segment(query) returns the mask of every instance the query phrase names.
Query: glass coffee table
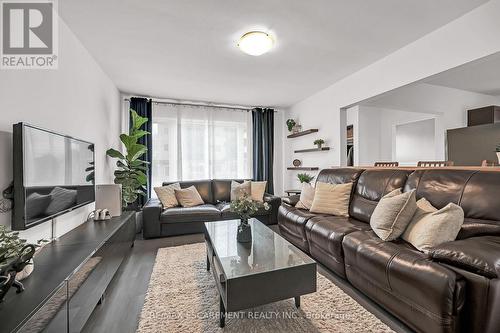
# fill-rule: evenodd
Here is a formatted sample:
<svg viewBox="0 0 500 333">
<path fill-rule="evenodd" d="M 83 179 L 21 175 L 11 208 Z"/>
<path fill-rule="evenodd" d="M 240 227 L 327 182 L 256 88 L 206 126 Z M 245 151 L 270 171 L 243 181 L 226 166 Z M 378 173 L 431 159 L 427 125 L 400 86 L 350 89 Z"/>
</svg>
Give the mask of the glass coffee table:
<svg viewBox="0 0 500 333">
<path fill-rule="evenodd" d="M 300 295 L 316 292 L 316 262 L 271 229 L 256 219 L 251 219 L 249 223 L 252 230 L 252 243 L 237 243 L 236 237 L 239 220 L 230 220 L 205 223 L 206 232 L 205 237 L 207 252 L 207 269 L 212 271 L 220 297 L 220 327 L 224 327 L 227 312 L 234 312 L 294 297 L 296 306 L 300 307 Z"/>
</svg>

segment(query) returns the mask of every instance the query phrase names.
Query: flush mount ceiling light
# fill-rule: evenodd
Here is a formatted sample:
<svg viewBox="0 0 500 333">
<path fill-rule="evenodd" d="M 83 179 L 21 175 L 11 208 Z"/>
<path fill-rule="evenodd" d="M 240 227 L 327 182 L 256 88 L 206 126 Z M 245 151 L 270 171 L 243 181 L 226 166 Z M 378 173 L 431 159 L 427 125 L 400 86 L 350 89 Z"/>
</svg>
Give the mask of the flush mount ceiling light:
<svg viewBox="0 0 500 333">
<path fill-rule="evenodd" d="M 273 47 L 274 41 L 272 37 L 268 34 L 264 32 L 260 31 L 253 31 L 245 33 L 239 40 L 238 47 L 245 53 L 254 56 L 259 56 L 267 52 Z"/>
</svg>

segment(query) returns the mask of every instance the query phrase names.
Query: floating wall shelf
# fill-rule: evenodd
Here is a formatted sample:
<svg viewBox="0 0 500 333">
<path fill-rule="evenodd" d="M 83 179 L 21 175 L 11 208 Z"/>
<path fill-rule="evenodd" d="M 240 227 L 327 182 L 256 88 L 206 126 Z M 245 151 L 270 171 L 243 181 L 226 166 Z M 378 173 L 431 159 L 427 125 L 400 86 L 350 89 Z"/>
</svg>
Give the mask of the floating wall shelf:
<svg viewBox="0 0 500 333">
<path fill-rule="evenodd" d="M 291 134 L 286 137 L 289 138 L 293 138 L 302 136 L 310 134 L 317 132 L 318 132 L 318 129 L 310 129 L 299 132 Z"/>
<path fill-rule="evenodd" d="M 288 167 L 287 170 L 305 170 L 310 171 L 319 170 L 319 167 Z"/>
<path fill-rule="evenodd" d="M 321 148 L 314 148 L 308 149 L 296 150 L 293 152 L 298 153 L 315 152 L 322 151 L 326 151 L 330 150 L 330 147 L 323 147 Z"/>
</svg>

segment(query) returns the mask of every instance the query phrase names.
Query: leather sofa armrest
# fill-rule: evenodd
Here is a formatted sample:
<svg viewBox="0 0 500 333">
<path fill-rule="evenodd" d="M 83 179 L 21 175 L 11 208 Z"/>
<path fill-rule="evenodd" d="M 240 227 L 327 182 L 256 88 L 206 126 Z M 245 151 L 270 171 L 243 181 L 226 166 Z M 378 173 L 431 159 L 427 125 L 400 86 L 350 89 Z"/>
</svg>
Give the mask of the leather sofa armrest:
<svg viewBox="0 0 500 333">
<path fill-rule="evenodd" d="M 155 237 L 159 237 L 161 234 L 160 217 L 163 210 L 163 206 L 160 200 L 151 198 L 146 203 L 143 207 L 143 237 L 146 239 Z"/>
<path fill-rule="evenodd" d="M 434 248 L 430 251 L 430 255 L 434 261 L 445 263 L 480 275 L 489 278 L 500 278 L 500 236 L 482 236 L 480 237 L 474 237 L 462 240 L 444 243 Z"/>
<path fill-rule="evenodd" d="M 283 197 L 282 200 L 283 203 L 289 206 L 295 207 L 295 205 L 299 202 L 300 198 L 300 195 L 293 195 L 291 196 Z"/>
<path fill-rule="evenodd" d="M 276 224 L 277 220 L 278 210 L 281 204 L 281 198 L 268 193 L 264 193 L 263 201 L 268 203 L 271 207 L 270 217 L 269 222 L 271 224 Z"/>
</svg>

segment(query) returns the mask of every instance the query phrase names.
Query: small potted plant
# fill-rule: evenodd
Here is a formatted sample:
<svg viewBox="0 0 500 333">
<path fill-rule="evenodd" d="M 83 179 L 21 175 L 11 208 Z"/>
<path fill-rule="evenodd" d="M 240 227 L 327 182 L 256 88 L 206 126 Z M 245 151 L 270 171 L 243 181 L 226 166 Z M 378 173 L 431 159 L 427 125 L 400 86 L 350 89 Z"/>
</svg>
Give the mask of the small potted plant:
<svg viewBox="0 0 500 333">
<path fill-rule="evenodd" d="M 292 132 L 296 124 L 296 123 L 294 119 L 288 119 L 286 122 L 287 127 L 289 132 Z"/>
<path fill-rule="evenodd" d="M 297 176 L 298 180 L 299 178 L 300 183 L 309 183 L 316 177 L 307 173 L 299 173 Z"/>
<path fill-rule="evenodd" d="M 267 202 L 261 203 L 253 200 L 246 194 L 238 199 L 234 200 L 230 203 L 230 211 L 236 213 L 240 218 L 240 223 L 238 227 L 237 237 L 237 241 L 241 243 L 247 243 L 252 241 L 251 227 L 248 222 L 249 218 L 255 214 L 260 208 L 265 208 L 263 209 L 268 210 L 271 208 Z"/>
<path fill-rule="evenodd" d="M 35 244 L 29 244 L 26 240 L 19 237 L 19 232 L 8 231 L 6 227 L 0 224 L 0 301 L 1 301 L 12 285 L 17 288 L 17 292 L 20 292 L 24 290 L 24 286 L 19 281 L 24 279 L 30 275 L 34 268 L 33 255 L 35 254 L 35 250 L 47 241 L 42 239 Z"/>
<path fill-rule="evenodd" d="M 322 139 L 317 139 L 314 141 L 314 145 L 317 145 L 318 149 L 321 149 L 322 145 L 326 142 Z"/>
<path fill-rule="evenodd" d="M 496 152 L 499 164 L 500 164 L 500 144 L 498 144 L 496 148 Z"/>
</svg>

